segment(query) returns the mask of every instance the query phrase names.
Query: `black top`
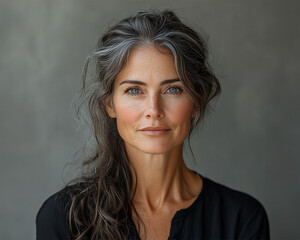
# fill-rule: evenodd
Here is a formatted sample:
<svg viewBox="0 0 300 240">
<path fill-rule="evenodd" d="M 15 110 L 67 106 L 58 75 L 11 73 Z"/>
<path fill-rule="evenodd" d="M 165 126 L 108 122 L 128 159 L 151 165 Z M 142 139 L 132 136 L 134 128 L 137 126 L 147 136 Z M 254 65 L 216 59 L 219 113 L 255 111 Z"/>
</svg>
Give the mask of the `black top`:
<svg viewBox="0 0 300 240">
<path fill-rule="evenodd" d="M 251 239 L 270 239 L 269 234 L 269 225 L 267 215 L 263 206 L 254 198 L 244 193 L 231 189 L 202 176 L 203 182 L 203 187 L 201 192 L 197 198 L 190 207 L 177 211 L 172 220 L 170 234 L 168 239 L 192 240 L 211 239 L 238 239 L 242 240 Z M 68 211 L 70 200 L 68 192 L 68 186 L 62 190 L 56 193 L 46 200 L 38 212 L 36 220 L 36 228 L 37 240 L 54 240 L 71 239 L 68 223 Z M 130 239 L 139 239 L 138 233 L 131 218 L 129 222 L 130 228 Z"/>
</svg>

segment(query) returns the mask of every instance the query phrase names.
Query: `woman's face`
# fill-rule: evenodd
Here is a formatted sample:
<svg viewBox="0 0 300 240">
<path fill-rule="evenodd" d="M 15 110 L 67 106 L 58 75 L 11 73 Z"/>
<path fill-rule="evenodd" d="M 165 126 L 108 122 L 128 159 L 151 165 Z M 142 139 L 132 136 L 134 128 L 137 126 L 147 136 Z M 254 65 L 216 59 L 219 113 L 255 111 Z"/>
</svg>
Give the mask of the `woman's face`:
<svg viewBox="0 0 300 240">
<path fill-rule="evenodd" d="M 151 154 L 156 154 L 165 153 L 175 148 L 181 148 L 184 140 L 189 134 L 191 118 L 194 104 L 185 90 L 176 71 L 173 57 L 170 52 L 164 49 L 165 54 L 161 53 L 153 47 L 139 47 L 131 52 L 129 56 L 128 62 L 122 69 L 117 76 L 114 83 L 114 88 L 113 103 L 106 103 L 106 108 L 109 115 L 116 120 L 119 133 L 125 143 L 126 149 L 131 148 L 136 151 L 140 151 Z"/>
</svg>

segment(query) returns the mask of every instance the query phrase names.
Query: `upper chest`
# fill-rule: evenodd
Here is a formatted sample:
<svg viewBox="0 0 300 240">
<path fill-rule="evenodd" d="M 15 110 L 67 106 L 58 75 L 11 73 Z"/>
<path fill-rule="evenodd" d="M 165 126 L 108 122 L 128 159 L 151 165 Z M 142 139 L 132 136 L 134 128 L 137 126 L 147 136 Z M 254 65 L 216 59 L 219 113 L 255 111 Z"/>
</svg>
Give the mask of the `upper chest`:
<svg viewBox="0 0 300 240">
<path fill-rule="evenodd" d="M 166 240 L 168 237 L 170 233 L 171 225 L 172 220 L 177 210 L 173 209 L 171 209 L 167 212 L 163 212 L 159 214 L 157 213 L 153 214 L 147 214 L 146 212 L 140 211 L 137 209 L 139 216 L 139 217 L 135 216 L 133 219 L 135 225 L 138 230 L 139 234 L 141 240 L 155 239 L 160 240 Z"/>
<path fill-rule="evenodd" d="M 178 204 L 170 205 L 159 210 L 153 211 L 146 207 L 142 204 L 138 204 L 134 207 L 138 213 L 138 217 L 133 209 L 133 221 L 137 229 L 139 229 L 139 235 L 141 240 L 155 239 L 158 240 L 165 240 L 169 238 L 171 228 L 171 224 L 175 214 L 179 210 L 187 208 L 195 201 L 196 197 L 184 202 Z"/>
</svg>

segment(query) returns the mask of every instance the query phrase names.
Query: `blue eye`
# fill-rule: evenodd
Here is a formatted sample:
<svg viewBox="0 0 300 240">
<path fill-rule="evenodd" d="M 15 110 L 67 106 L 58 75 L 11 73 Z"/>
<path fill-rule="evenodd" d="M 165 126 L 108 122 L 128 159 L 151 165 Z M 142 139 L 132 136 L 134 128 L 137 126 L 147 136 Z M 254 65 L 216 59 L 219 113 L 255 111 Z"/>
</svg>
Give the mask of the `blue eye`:
<svg viewBox="0 0 300 240">
<path fill-rule="evenodd" d="M 130 88 L 125 91 L 131 95 L 136 95 L 141 93 L 140 89 L 134 88 Z"/>
<path fill-rule="evenodd" d="M 182 90 L 178 87 L 170 87 L 167 91 L 168 93 L 173 94 L 177 94 L 181 92 Z"/>
</svg>

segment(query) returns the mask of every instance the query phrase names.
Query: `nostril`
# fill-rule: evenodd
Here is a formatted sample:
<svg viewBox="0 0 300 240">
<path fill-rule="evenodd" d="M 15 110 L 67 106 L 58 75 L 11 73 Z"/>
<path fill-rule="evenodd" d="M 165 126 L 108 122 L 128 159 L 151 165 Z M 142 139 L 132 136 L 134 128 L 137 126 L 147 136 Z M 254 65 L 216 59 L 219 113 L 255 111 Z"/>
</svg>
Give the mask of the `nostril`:
<svg viewBox="0 0 300 240">
<path fill-rule="evenodd" d="M 159 118 L 163 118 L 164 116 L 163 112 L 162 114 L 161 112 L 158 116 Z"/>
<path fill-rule="evenodd" d="M 164 117 L 164 114 L 162 113 L 152 113 L 150 114 L 149 112 L 147 115 L 146 113 L 146 118 L 158 118 L 159 119 Z"/>
</svg>

